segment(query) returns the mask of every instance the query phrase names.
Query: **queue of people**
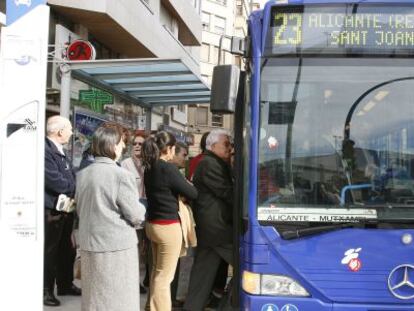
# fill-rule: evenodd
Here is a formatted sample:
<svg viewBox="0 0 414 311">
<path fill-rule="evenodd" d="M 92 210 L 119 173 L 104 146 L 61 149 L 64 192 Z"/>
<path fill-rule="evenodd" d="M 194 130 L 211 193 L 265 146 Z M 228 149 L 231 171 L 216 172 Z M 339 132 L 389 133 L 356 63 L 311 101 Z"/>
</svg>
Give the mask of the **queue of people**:
<svg viewBox="0 0 414 311">
<path fill-rule="evenodd" d="M 214 130 L 203 138 L 202 152 L 197 158 L 197 163 L 190 163 L 192 178 L 188 180 L 180 170 L 186 166 L 188 147 L 177 141 L 173 135 L 164 131 L 147 137 L 139 133 L 132 138 L 131 156 L 119 162 L 129 141 L 128 133 L 121 126 L 108 122 L 97 129 L 93 136 L 86 164 L 75 176 L 63 150 L 62 146 L 68 142 L 72 134 L 71 121 L 59 116 L 48 118 L 45 161 L 45 255 L 44 305 L 57 306 L 61 304 L 54 294 L 55 281 L 58 288 L 57 295 L 82 295 L 82 311 L 118 311 L 139 310 L 139 296 L 147 291 L 139 282 L 139 260 L 146 264 L 146 277 L 149 281 L 148 294 L 146 309 L 153 311 L 168 311 L 178 307 L 183 310 L 194 311 L 203 311 L 209 302 L 218 279 L 224 288 L 227 278 L 227 267 L 232 264 L 232 223 L 233 181 L 230 163 L 232 147 L 230 134 L 223 130 Z M 197 243 L 187 296 L 185 303 L 178 301 L 176 297 L 179 271 L 179 259 L 182 254 L 185 243 L 189 238 Z M 75 199 L 78 222 L 78 241 L 74 239 L 72 232 L 75 215 L 72 211 L 56 210 L 56 200 L 62 194 Z M 77 241 L 81 253 L 82 290 L 73 284 L 73 264 L 76 252 Z M 183 205 L 188 213 L 183 218 Z"/>
</svg>

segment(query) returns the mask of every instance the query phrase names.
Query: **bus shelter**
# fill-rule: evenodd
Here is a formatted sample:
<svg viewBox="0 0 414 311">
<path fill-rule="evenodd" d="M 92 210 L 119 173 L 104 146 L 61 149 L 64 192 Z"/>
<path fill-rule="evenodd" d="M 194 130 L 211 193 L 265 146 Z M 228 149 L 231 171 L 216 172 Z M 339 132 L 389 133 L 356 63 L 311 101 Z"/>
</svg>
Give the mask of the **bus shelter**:
<svg viewBox="0 0 414 311">
<path fill-rule="evenodd" d="M 144 59 L 120 59 L 85 61 L 75 61 L 61 64 L 62 75 L 61 79 L 60 112 L 61 116 L 70 117 L 70 98 L 71 82 L 73 78 L 110 93 L 122 99 L 146 109 L 146 130 L 151 130 L 151 116 L 152 108 L 158 106 L 168 106 L 203 103 L 210 103 L 210 89 L 197 73 L 184 63 L 182 59 L 172 59 L 146 58 Z"/>
</svg>

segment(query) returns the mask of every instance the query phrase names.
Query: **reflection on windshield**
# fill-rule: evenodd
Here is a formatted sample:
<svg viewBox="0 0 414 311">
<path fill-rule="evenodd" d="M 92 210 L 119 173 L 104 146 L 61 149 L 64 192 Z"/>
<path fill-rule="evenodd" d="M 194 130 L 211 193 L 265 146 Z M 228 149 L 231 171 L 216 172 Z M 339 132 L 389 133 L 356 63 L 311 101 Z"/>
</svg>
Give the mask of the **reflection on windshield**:
<svg viewBox="0 0 414 311">
<path fill-rule="evenodd" d="M 301 66 L 298 59 L 270 59 L 263 65 L 261 92 L 261 115 L 258 200 L 259 206 L 307 205 L 340 206 L 363 206 L 387 204 L 409 206 L 414 206 L 414 72 L 409 60 L 401 59 L 386 60 L 382 59 L 304 59 Z"/>
</svg>

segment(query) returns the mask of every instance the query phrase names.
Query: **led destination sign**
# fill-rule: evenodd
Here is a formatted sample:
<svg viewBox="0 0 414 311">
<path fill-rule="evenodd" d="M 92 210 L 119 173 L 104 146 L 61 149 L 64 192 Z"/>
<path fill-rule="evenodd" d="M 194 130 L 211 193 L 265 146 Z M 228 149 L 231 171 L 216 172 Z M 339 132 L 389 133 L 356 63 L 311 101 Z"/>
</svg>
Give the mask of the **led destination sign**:
<svg viewBox="0 0 414 311">
<path fill-rule="evenodd" d="M 276 54 L 297 53 L 353 53 L 376 54 L 410 54 L 414 52 L 414 8 L 394 6 L 390 7 L 360 5 L 356 6 L 333 6 L 289 6 L 272 8 L 270 27 L 267 38 L 266 53 Z"/>
</svg>

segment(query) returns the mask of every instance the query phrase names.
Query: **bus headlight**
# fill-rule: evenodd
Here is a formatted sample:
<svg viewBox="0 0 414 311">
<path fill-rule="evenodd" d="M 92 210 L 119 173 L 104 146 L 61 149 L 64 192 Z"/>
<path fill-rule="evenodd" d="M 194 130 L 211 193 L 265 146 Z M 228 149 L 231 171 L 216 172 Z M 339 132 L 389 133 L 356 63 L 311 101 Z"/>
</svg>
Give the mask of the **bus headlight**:
<svg viewBox="0 0 414 311">
<path fill-rule="evenodd" d="M 248 293 L 258 295 L 286 296 L 306 297 L 310 295 L 298 282 L 291 278 L 286 276 L 278 275 L 258 274 L 246 271 L 244 271 L 243 276 L 243 280 L 242 285 L 244 290 Z"/>
<path fill-rule="evenodd" d="M 291 278 L 285 276 L 275 275 L 262 275 L 261 286 L 261 294 L 264 295 L 290 296 L 309 296 L 309 293 L 297 282 Z"/>
</svg>

